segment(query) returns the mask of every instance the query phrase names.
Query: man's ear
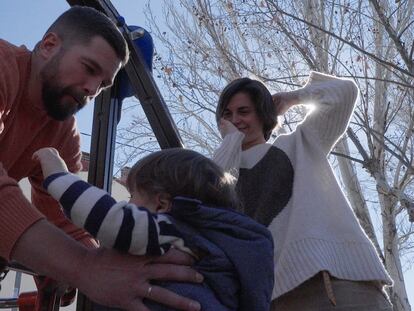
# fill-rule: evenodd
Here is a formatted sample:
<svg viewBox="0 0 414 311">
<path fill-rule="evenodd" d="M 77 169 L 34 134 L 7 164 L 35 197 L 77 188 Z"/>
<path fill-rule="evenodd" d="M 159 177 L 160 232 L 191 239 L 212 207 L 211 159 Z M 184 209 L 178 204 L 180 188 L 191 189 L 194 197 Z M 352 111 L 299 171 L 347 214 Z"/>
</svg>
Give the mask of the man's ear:
<svg viewBox="0 0 414 311">
<path fill-rule="evenodd" d="M 157 213 L 164 212 L 168 212 L 171 208 L 172 202 L 171 197 L 169 194 L 165 193 L 159 193 L 157 194 L 156 195 L 156 200 L 157 204 L 156 211 Z"/>
<path fill-rule="evenodd" d="M 48 59 L 49 59 L 55 55 L 59 52 L 62 46 L 62 41 L 59 36 L 55 33 L 54 32 L 50 32 L 46 34 L 45 34 L 41 41 L 40 40 L 39 49 L 39 53 L 43 59 L 47 60 Z"/>
</svg>

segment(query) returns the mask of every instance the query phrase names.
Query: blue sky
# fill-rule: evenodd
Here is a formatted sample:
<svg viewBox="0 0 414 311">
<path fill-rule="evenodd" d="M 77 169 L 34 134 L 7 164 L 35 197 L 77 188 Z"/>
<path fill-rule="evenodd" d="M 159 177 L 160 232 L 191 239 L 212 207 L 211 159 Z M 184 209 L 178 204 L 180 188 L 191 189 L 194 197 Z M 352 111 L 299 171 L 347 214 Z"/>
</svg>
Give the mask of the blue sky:
<svg viewBox="0 0 414 311">
<path fill-rule="evenodd" d="M 16 45 L 25 45 L 30 49 L 38 42 L 48 27 L 55 19 L 59 15 L 69 7 L 65 0 L 38 0 L 34 1 L 20 0 L 15 0 L 11 1 L 0 1 L 0 38 L 4 39 Z M 137 0 L 113 0 L 112 2 L 117 9 L 130 25 L 146 26 L 142 6 L 147 1 Z M 91 133 L 93 108 L 92 103 L 77 115 L 79 131 L 86 133 Z M 410 303 L 414 308 L 414 267 L 411 270 L 404 273 Z M 82 135 L 82 149 L 89 152 L 89 137 Z M 160 12 L 159 1 L 152 1 L 151 5 L 156 12 Z"/>
</svg>

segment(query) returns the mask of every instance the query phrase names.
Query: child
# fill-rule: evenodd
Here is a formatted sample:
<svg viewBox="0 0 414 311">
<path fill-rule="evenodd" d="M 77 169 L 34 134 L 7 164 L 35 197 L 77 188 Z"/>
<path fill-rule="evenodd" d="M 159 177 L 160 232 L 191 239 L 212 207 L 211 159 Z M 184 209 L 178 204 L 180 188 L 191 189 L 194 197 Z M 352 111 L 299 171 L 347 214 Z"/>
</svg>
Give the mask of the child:
<svg viewBox="0 0 414 311">
<path fill-rule="evenodd" d="M 133 166 L 128 176 L 127 187 L 131 195 L 130 202 L 117 202 L 108 194 L 102 190 L 94 187 L 68 172 L 65 164 L 55 149 L 45 148 L 34 153 L 33 157 L 40 162 L 45 179 L 44 186 L 53 197 L 60 202 L 67 215 L 75 224 L 84 228 L 97 238 L 103 246 L 110 247 L 137 255 L 159 255 L 174 247 L 190 254 L 198 260 L 194 268 L 204 275 L 204 284 L 197 284 L 170 282 L 155 282 L 148 289 L 147 298 L 151 297 L 151 292 L 156 284 L 200 302 L 203 310 L 269 310 L 271 294 L 273 287 L 273 241 L 267 229 L 248 217 L 233 211 L 238 203 L 234 190 L 232 178 L 224 173 L 215 163 L 194 151 L 176 148 L 159 151 L 146 156 Z M 146 305 L 152 310 L 166 310 L 164 307 L 146 300 Z"/>
</svg>

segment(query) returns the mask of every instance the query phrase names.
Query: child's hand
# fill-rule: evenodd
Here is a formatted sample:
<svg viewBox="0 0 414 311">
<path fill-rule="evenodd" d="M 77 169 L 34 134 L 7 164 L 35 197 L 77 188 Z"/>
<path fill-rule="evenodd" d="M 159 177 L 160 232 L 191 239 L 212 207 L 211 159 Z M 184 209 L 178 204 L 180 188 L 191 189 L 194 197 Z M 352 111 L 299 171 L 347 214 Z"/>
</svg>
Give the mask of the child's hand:
<svg viewBox="0 0 414 311">
<path fill-rule="evenodd" d="M 219 124 L 219 130 L 221 134 L 222 138 L 223 138 L 229 134 L 233 133 L 238 131 L 238 129 L 229 121 L 223 118 L 221 118 Z"/>
<path fill-rule="evenodd" d="M 42 168 L 43 176 L 45 178 L 55 173 L 68 172 L 68 169 L 64 161 L 60 156 L 57 150 L 53 148 L 42 148 L 35 152 L 32 157 L 35 160 L 39 161 Z"/>
</svg>

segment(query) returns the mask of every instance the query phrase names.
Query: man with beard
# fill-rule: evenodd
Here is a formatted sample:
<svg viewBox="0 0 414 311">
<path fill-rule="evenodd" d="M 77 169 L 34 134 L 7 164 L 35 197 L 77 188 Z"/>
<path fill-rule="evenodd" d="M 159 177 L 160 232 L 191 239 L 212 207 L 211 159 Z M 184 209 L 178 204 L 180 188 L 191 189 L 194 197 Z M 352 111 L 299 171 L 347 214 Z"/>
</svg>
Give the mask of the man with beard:
<svg viewBox="0 0 414 311">
<path fill-rule="evenodd" d="M 178 281 L 201 282 L 202 276 L 186 266 L 192 263 L 186 255 L 173 251 L 158 259 L 142 258 L 119 254 L 112 250 L 95 248 L 96 244 L 87 233 L 76 227 L 64 218 L 57 202 L 47 195 L 42 186 L 43 178 L 39 164 L 31 159 L 32 153 L 43 147 L 53 147 L 59 150 L 72 172 L 77 172 L 81 167 L 80 139 L 73 115 L 104 89 L 111 86 L 118 71 L 128 60 L 128 48 L 120 32 L 108 18 L 94 9 L 83 7 L 73 7 L 60 16 L 51 26 L 32 52 L 23 47 L 17 47 L 0 39 L 0 257 L 9 260 L 15 260 L 33 270 L 78 288 L 95 301 L 105 305 L 131 310 L 147 310 L 141 302 L 144 297 L 183 310 L 199 310 L 199 304 L 158 287 L 150 285 L 149 281 L 158 279 Z M 32 204 L 25 198 L 17 182 L 27 176 L 32 186 Z M 60 227 L 62 231 L 49 224 L 43 215 Z M 77 242 L 64 233 L 65 232 L 83 244 Z"/>
</svg>

